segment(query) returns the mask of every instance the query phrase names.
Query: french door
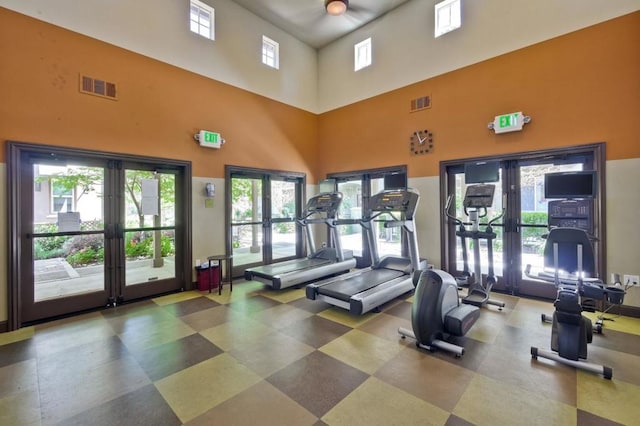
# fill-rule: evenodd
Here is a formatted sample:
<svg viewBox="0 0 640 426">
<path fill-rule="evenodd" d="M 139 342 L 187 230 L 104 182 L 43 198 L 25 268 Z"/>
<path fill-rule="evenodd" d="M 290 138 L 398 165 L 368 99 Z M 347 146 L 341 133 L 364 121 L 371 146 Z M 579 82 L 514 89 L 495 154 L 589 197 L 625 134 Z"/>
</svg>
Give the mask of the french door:
<svg viewBox="0 0 640 426">
<path fill-rule="evenodd" d="M 395 174 L 402 173 L 407 174 L 406 166 L 394 166 L 386 168 L 328 174 L 327 178 L 335 182 L 335 189 L 343 194 L 343 200 L 340 207 L 339 214 L 340 223 L 338 229 L 343 250 L 351 250 L 356 260 L 358 268 L 370 266 L 370 254 L 363 235 L 360 221 L 371 196 L 384 190 L 384 177 Z M 379 221 L 376 226 L 376 240 L 379 256 L 394 255 L 398 256 L 405 255 L 407 250 L 400 228 L 385 228 L 384 223 Z"/>
<path fill-rule="evenodd" d="M 117 297 L 121 300 L 129 300 L 179 289 L 183 287 L 185 272 L 180 263 L 182 256 L 176 252 L 176 242 L 185 239 L 178 228 L 178 220 L 183 221 L 177 211 L 177 201 L 184 196 L 177 189 L 182 179 L 177 169 L 158 164 L 133 162 L 121 162 L 121 172 L 116 174 L 117 190 L 125 192 L 123 202 L 118 204 L 116 213 L 117 233 L 116 257 L 123 267 L 116 267 Z"/>
<path fill-rule="evenodd" d="M 500 157 L 465 159 L 441 163 L 441 205 L 444 210 L 444 202 L 451 193 L 454 197 L 450 213 L 463 220 L 469 228 L 470 223 L 463 210 L 462 203 L 467 185 L 465 181 L 464 163 L 492 160 L 500 160 L 499 181 L 493 183 L 496 187 L 493 205 L 489 208 L 486 216 L 480 220 L 480 229 L 484 228 L 490 220 L 504 212 L 504 216 L 492 225 L 497 237 L 493 240 L 494 258 L 494 272 L 498 279 L 494 289 L 517 295 L 530 296 L 553 299 L 557 292 L 552 284 L 531 278 L 524 273 L 528 266 L 534 275 L 544 267 L 543 259 L 544 235 L 548 230 L 548 200 L 544 198 L 544 173 L 583 170 L 596 170 L 599 182 L 597 195 L 590 202 L 593 227 L 590 231 L 595 251 L 597 268 L 601 277 L 605 274 L 604 180 L 604 143 L 569 148 L 516 154 Z M 460 238 L 455 235 L 456 227 L 452 220 L 443 219 L 443 267 L 455 275 L 463 272 L 463 248 Z M 480 241 L 481 270 L 484 277 L 488 273 L 486 241 Z M 468 267 L 472 272 L 475 260 L 472 254 L 471 242 L 467 239 Z"/>
<path fill-rule="evenodd" d="M 8 164 L 10 217 L 9 231 L 12 250 L 9 257 L 10 281 L 10 327 L 16 328 L 21 325 L 49 318 L 121 303 L 134 299 L 182 289 L 190 282 L 190 244 L 188 219 L 190 215 L 189 186 L 190 167 L 187 163 L 165 160 L 18 143 L 10 143 Z"/>
<path fill-rule="evenodd" d="M 295 220 L 302 214 L 304 199 L 305 178 L 303 173 L 288 172 L 253 169 L 231 166 L 226 166 L 227 202 L 227 252 L 233 254 L 233 276 L 243 276 L 245 268 L 302 257 L 304 253 L 304 246 L 302 230 Z"/>
</svg>

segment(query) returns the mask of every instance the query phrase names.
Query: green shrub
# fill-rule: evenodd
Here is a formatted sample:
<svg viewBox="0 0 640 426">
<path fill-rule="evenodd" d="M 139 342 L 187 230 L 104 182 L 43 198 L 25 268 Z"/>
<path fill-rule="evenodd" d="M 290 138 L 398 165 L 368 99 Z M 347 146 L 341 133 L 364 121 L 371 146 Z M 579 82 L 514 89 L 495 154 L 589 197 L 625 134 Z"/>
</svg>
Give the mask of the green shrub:
<svg viewBox="0 0 640 426">
<path fill-rule="evenodd" d="M 64 257 L 64 249 L 60 248 L 48 250 L 44 249 L 39 243 L 37 239 L 34 244 L 34 260 L 40 260 Z"/>
<path fill-rule="evenodd" d="M 154 243 L 153 232 L 138 232 L 134 233 L 127 233 L 125 237 L 125 253 L 127 258 L 149 258 L 153 257 L 154 249 Z M 166 257 L 175 254 L 173 231 L 163 231 L 161 237 L 161 256 Z"/>
<path fill-rule="evenodd" d="M 174 241 L 172 237 L 166 235 L 162 235 L 161 238 L 161 255 L 162 257 L 166 257 L 175 254 L 175 252 Z"/>
<path fill-rule="evenodd" d="M 153 253 L 151 244 L 152 240 L 150 233 L 137 232 L 135 233 L 127 233 L 125 237 L 125 253 L 127 258 L 131 258 L 150 257 Z"/>
<path fill-rule="evenodd" d="M 92 234 L 90 235 L 77 235 L 72 237 L 67 241 L 64 244 L 63 248 L 65 253 L 65 257 L 68 263 L 73 266 L 82 266 L 97 263 L 102 263 L 104 259 L 104 239 L 102 234 Z"/>
<path fill-rule="evenodd" d="M 521 228 L 521 237 L 523 245 L 526 246 L 533 247 L 533 251 L 542 254 L 544 243 L 542 236 L 548 232 L 546 226 L 548 223 L 548 214 L 545 212 L 522 212 L 522 224 L 534 224 L 545 225 L 545 228 L 531 228 L 525 227 Z"/>
<path fill-rule="evenodd" d="M 64 256 L 64 249 L 63 249 L 65 242 L 69 241 L 72 237 L 68 236 L 51 236 L 49 237 L 38 237 L 34 239 L 34 255 L 36 260 L 55 258 Z M 51 224 L 48 223 L 44 224 L 34 224 L 34 233 L 38 234 L 43 233 L 53 233 L 58 232 L 57 224 Z"/>
<path fill-rule="evenodd" d="M 67 262 L 74 267 L 90 265 L 91 264 L 102 263 L 104 259 L 104 249 L 95 250 L 91 247 L 87 247 L 67 256 L 66 259 Z"/>
<path fill-rule="evenodd" d="M 282 222 L 275 224 L 275 229 L 277 233 L 282 234 L 292 233 L 296 231 L 295 230 L 294 223 L 290 222 Z"/>
</svg>

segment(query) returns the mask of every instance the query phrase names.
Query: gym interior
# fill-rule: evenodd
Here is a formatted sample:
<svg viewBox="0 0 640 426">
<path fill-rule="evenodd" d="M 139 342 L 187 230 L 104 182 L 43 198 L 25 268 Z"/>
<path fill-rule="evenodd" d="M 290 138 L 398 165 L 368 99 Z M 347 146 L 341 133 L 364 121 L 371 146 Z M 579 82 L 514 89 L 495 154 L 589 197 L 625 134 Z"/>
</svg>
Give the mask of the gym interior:
<svg viewBox="0 0 640 426">
<path fill-rule="evenodd" d="M 209 40 L 189 30 L 189 1 L 75 2 L 0 0 L 0 195 L 6 218 L 0 225 L 0 266 L 6 273 L 0 276 L 0 424 L 312 424 L 635 424 L 640 416 L 640 289 L 640 229 L 635 222 L 640 203 L 640 6 L 636 0 L 568 0 L 561 2 L 462 1 L 462 26 L 434 39 L 434 1 L 408 0 L 375 20 L 327 44 L 314 48 L 230 0 L 202 1 L 215 10 L 215 38 Z M 326 295 L 315 300 L 306 282 L 279 288 L 246 276 L 246 270 L 289 262 L 333 248 L 338 240 L 347 256 L 345 276 L 377 266 L 375 254 L 408 259 L 401 280 L 417 288 L 384 298 L 360 298 L 361 312 L 349 311 Z M 491 300 L 473 308 L 453 297 L 458 316 L 439 328 L 437 339 L 421 345 L 416 317 L 428 282 L 457 290 L 466 269 L 492 283 Z M 575 278 L 565 279 L 537 273 L 554 255 L 551 218 L 565 228 L 579 223 L 589 238 L 580 245 Z M 563 173 L 590 176 L 589 194 L 567 191 L 566 198 L 578 207 L 567 220 L 553 215 L 549 179 Z M 470 230 L 470 165 L 496 165 L 491 191 L 478 231 Z M 301 222 L 306 203 L 326 190 L 343 194 L 336 221 Z M 383 223 L 371 201 L 386 190 L 415 197 L 410 224 L 404 209 Z M 582 270 L 592 267 L 602 289 L 592 310 L 575 303 L 573 296 L 591 283 Z M 579 343 L 587 355 L 570 364 L 543 355 Z M 279 42 L 278 67 L 259 62 L 262 37 Z M 371 38 L 371 65 L 354 72 L 354 45 Z M 456 217 L 467 226 L 463 245 Z M 587 362 L 610 370 L 579 368 Z M 369 231 L 362 224 L 368 213 L 373 224 Z M 494 262 L 486 262 L 490 240 Z"/>
</svg>

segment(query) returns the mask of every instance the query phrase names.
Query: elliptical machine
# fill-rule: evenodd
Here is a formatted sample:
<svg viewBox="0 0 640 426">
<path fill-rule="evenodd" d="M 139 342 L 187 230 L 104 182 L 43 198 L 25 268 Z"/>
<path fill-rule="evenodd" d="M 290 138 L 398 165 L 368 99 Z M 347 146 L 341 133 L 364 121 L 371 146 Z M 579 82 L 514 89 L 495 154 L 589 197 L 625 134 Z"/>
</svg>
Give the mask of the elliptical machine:
<svg viewBox="0 0 640 426">
<path fill-rule="evenodd" d="M 463 272 L 461 277 L 455 277 L 459 286 L 468 286 L 468 291 L 466 296 L 461 299 L 463 303 L 481 307 L 487 304 L 497 306 L 500 311 L 505 306 L 505 302 L 490 299 L 490 291 L 497 281 L 494 273 L 493 250 L 493 240 L 497 237 L 491 226 L 505 214 L 504 203 L 501 214 L 490 220 L 482 232 L 479 228 L 479 219 L 487 216 L 487 209 L 492 205 L 495 191 L 495 185 L 487 184 L 468 185 L 463 202 L 464 211 L 471 221 L 471 230 L 467 230 L 463 221 L 449 213 L 454 196 L 452 193 L 448 198 L 444 212 L 446 216 L 455 222 L 458 228 L 455 234 L 461 238 L 463 263 Z M 480 252 L 480 240 L 487 240 L 488 273 L 484 284 L 482 278 Z M 472 275 L 469 269 L 467 239 L 473 240 L 474 271 Z"/>
<path fill-rule="evenodd" d="M 412 309 L 412 331 L 401 327 L 398 331 L 402 338 L 409 337 L 415 339 L 418 347 L 431 351 L 437 348 L 454 353 L 458 358 L 464 354 L 464 347 L 445 341 L 450 336 L 463 336 L 472 327 L 479 317 L 480 308 L 476 306 L 461 304 L 458 293 L 458 287 L 454 278 L 446 272 L 434 269 L 413 272 L 413 280 L 416 287 Z"/>
</svg>

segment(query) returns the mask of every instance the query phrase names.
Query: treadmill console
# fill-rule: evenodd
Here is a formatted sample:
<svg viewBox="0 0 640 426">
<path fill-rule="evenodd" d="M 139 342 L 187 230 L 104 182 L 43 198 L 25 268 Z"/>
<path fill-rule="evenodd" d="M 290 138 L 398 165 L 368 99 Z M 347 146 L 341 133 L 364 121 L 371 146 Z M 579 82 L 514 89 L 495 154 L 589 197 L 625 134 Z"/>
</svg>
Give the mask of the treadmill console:
<svg viewBox="0 0 640 426">
<path fill-rule="evenodd" d="M 307 215 L 315 213 L 326 213 L 327 217 L 334 217 L 336 216 L 342 200 L 342 193 L 338 192 L 332 192 L 328 193 L 322 193 L 313 197 L 308 200 L 306 210 Z"/>
<path fill-rule="evenodd" d="M 387 211 L 404 212 L 408 218 L 412 217 L 415 211 L 419 197 L 417 192 L 410 190 L 387 190 L 374 195 L 370 199 L 370 212 L 383 212 Z"/>
</svg>

